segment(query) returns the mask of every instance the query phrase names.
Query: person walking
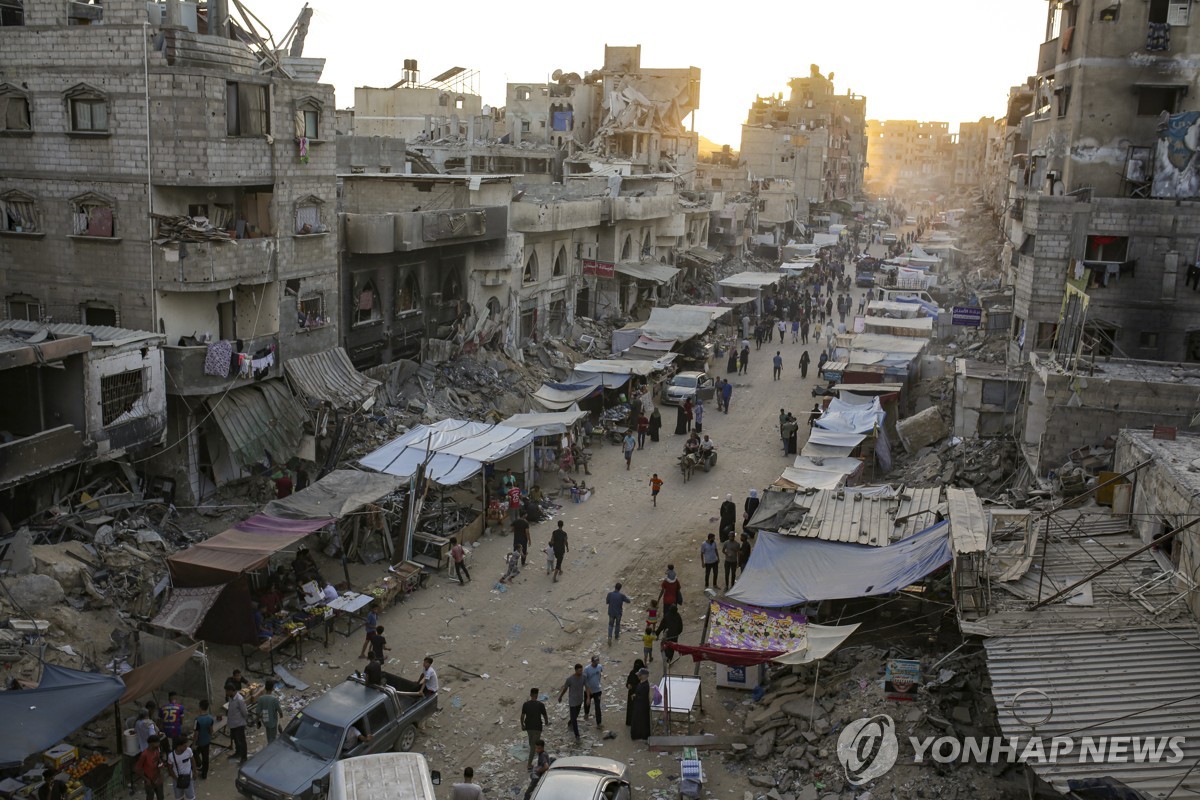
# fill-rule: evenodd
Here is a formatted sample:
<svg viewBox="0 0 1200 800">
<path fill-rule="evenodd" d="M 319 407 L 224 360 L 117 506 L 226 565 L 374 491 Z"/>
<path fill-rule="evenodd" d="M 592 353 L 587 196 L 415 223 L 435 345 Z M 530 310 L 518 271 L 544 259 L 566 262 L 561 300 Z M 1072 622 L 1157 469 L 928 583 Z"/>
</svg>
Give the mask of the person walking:
<svg viewBox="0 0 1200 800">
<path fill-rule="evenodd" d="M 743 530 L 753 517 L 759 505 L 760 501 L 757 490 L 751 489 L 748 497 L 744 502 Z"/>
<path fill-rule="evenodd" d="M 776 381 L 780 380 L 783 361 L 780 350 L 779 352 L 778 350 L 772 360 L 773 366 L 773 380 Z"/>
<path fill-rule="evenodd" d="M 785 344 L 785 339 L 787 326 L 785 321 L 781 318 L 778 322 L 778 331 L 781 345 Z"/>
<path fill-rule="evenodd" d="M 614 640 L 619 640 L 624 605 L 630 603 L 631 599 L 621 591 L 623 585 L 618 581 L 612 590 L 606 596 L 606 604 L 608 612 L 608 645 L 612 644 Z"/>
<path fill-rule="evenodd" d="M 705 409 L 703 398 L 697 396 L 696 402 L 693 410 L 694 420 L 694 431 L 702 434 L 703 420 Z"/>
<path fill-rule="evenodd" d="M 657 505 L 657 498 L 664 483 L 664 482 L 655 472 L 649 482 L 651 490 L 652 503 L 655 508 Z"/>
<path fill-rule="evenodd" d="M 636 440 L 632 431 L 627 429 L 626 433 L 623 439 L 622 446 L 627 472 L 631 467 L 631 461 L 633 452 L 636 447 Z"/>
<path fill-rule="evenodd" d="M 797 440 L 798 424 L 794 416 L 789 413 L 783 427 L 785 446 L 785 455 L 795 455 L 797 448 Z"/>
<path fill-rule="evenodd" d="M 588 719 L 591 705 L 595 707 L 595 720 L 597 729 L 602 727 L 602 679 L 603 667 L 600 663 L 600 655 L 592 654 L 589 666 L 584 667 L 583 674 L 587 691 L 584 701 L 584 720 Z"/>
<path fill-rule="evenodd" d="M 276 683 L 274 679 L 266 679 L 264 686 L 264 693 L 256 702 L 257 716 L 264 729 L 268 745 L 275 740 L 279 732 L 280 722 L 282 711 L 279 699 L 275 694 Z"/>
<path fill-rule="evenodd" d="M 530 541 L 530 525 L 524 513 L 521 513 L 513 523 L 513 550 L 521 552 L 521 566 L 527 565 L 527 558 Z"/>
<path fill-rule="evenodd" d="M 782 407 L 779 411 L 778 422 L 779 435 L 781 440 L 784 455 L 787 455 L 787 436 L 785 430 L 785 425 L 789 414 Z"/>
<path fill-rule="evenodd" d="M 456 537 L 450 537 L 451 547 L 450 554 L 453 562 L 456 576 L 461 586 L 470 581 L 471 577 L 465 563 L 465 550 Z"/>
<path fill-rule="evenodd" d="M 683 631 L 683 622 L 677 605 L 665 606 L 661 621 L 656 630 L 660 640 L 664 663 L 668 665 L 674 660 L 675 654 L 670 646 L 676 642 Z"/>
<path fill-rule="evenodd" d="M 366 659 L 368 648 L 378 623 L 378 615 L 379 605 L 377 601 L 370 604 L 365 620 L 364 627 L 364 639 L 359 658 Z"/>
<path fill-rule="evenodd" d="M 535 763 L 530 773 L 530 784 L 524 796 L 524 800 L 530 800 L 537 786 L 540 779 L 550 767 L 550 760 L 548 755 L 545 751 L 545 741 L 539 738 L 535 743 Z"/>
<path fill-rule="evenodd" d="M 463 782 L 453 784 L 450 791 L 449 800 L 483 800 L 484 797 L 482 787 L 474 782 L 474 772 L 472 767 L 468 766 L 464 768 L 463 776 L 464 778 Z"/>
<path fill-rule="evenodd" d="M 727 380 L 725 380 L 722 387 L 723 412 L 728 415 L 732 394 L 732 384 Z"/>
<path fill-rule="evenodd" d="M 794 344 L 798 343 L 799 339 L 800 322 L 798 317 L 793 319 L 791 324 L 792 338 L 792 343 Z"/>
<path fill-rule="evenodd" d="M 739 374 L 748 374 L 749 348 L 745 346 L 742 350 L 740 355 Z"/>
<path fill-rule="evenodd" d="M 666 609 L 682 603 L 682 595 L 681 586 L 678 580 L 673 563 L 668 565 L 665 578 L 661 583 L 658 598 L 662 601 L 665 613 Z"/>
<path fill-rule="evenodd" d="M 815 403 L 813 408 L 809 413 L 809 427 L 811 428 L 815 427 L 817 420 L 821 417 L 823 413 L 819 403 Z"/>
<path fill-rule="evenodd" d="M 561 702 L 564 695 L 568 695 L 569 717 L 568 727 L 574 735 L 577 743 L 581 741 L 578 719 L 586 697 L 589 693 L 587 689 L 586 681 L 583 676 L 583 664 L 576 663 L 572 674 L 568 675 L 561 688 L 556 702 Z"/>
<path fill-rule="evenodd" d="M 806 316 L 801 325 L 801 343 L 806 344 L 808 343 L 810 328 L 810 323 L 808 317 Z"/>
<path fill-rule="evenodd" d="M 649 431 L 650 421 L 644 412 L 639 415 L 637 422 L 637 449 L 640 450 L 644 449 L 644 445 Z"/>
<path fill-rule="evenodd" d="M 196 793 L 193 770 L 193 753 L 188 744 L 188 738 L 184 735 L 176 739 L 173 748 L 167 759 L 168 768 L 174 780 L 174 800 L 195 800 Z"/>
<path fill-rule="evenodd" d="M 810 361 L 810 357 L 806 349 L 802 354 L 799 360 L 799 368 L 801 372 L 802 379 L 806 379 Z"/>
<path fill-rule="evenodd" d="M 694 418 L 694 405 L 690 397 L 685 399 L 682 405 L 685 421 L 685 432 L 691 432 Z"/>
<path fill-rule="evenodd" d="M 169 690 L 167 703 L 160 707 L 158 714 L 161 730 L 171 742 L 178 740 L 183 734 L 183 730 L 185 715 L 185 710 L 182 704 L 178 702 L 177 693 Z"/>
<path fill-rule="evenodd" d="M 710 574 L 714 588 L 716 588 L 718 581 L 719 557 L 718 545 L 715 540 L 715 534 L 709 533 L 700 548 L 704 571 L 705 589 L 709 588 Z"/>
<path fill-rule="evenodd" d="M 562 573 L 562 564 L 565 554 L 569 549 L 567 533 L 564 528 L 564 523 L 560 520 L 557 524 L 557 528 L 551 533 L 551 546 L 553 550 L 555 558 L 554 579 L 556 582 Z"/>
<path fill-rule="evenodd" d="M 134 767 L 134 774 L 141 779 L 145 794 L 146 800 L 164 800 L 164 790 L 163 763 L 159 744 L 161 737 L 157 732 L 149 735 L 146 746 L 136 760 Z"/>
<path fill-rule="evenodd" d="M 237 759 L 240 763 L 244 764 L 248 757 L 246 740 L 247 708 L 241 693 L 235 690 L 232 684 L 227 683 L 225 687 L 227 719 L 228 730 L 235 751 L 228 756 L 229 760 Z"/>
<path fill-rule="evenodd" d="M 743 533 L 741 537 L 741 541 L 739 549 L 738 560 L 738 564 L 740 571 L 743 575 L 747 566 L 751 556 L 752 548 L 748 534 Z"/>
<path fill-rule="evenodd" d="M 728 539 L 736 527 L 736 505 L 732 500 L 732 494 L 727 493 L 720 507 L 719 514 L 719 537 L 722 542 Z"/>
<path fill-rule="evenodd" d="M 630 733 L 632 741 L 647 740 L 651 733 L 651 699 L 649 681 L 649 670 L 643 665 L 637 671 L 638 682 L 633 688 L 629 701 L 627 716 L 630 722 Z"/>
<path fill-rule="evenodd" d="M 521 730 L 526 732 L 529 746 L 529 752 L 526 767 L 531 768 L 536 755 L 536 744 L 542 737 L 542 731 L 549 722 L 548 714 L 544 704 L 539 699 L 539 689 L 531 688 L 529 694 L 529 698 L 522 706 L 520 714 L 520 724 Z"/>
<path fill-rule="evenodd" d="M 649 417 L 648 431 L 649 437 L 652 442 L 660 442 L 659 435 L 662 426 L 662 419 L 661 414 L 658 408 L 654 407 L 652 412 Z"/>
<path fill-rule="evenodd" d="M 735 582 L 737 573 L 739 551 L 740 547 L 736 536 L 732 535 L 721 543 L 721 548 L 723 557 L 724 571 L 724 588 L 727 592 Z"/>
<path fill-rule="evenodd" d="M 210 753 L 213 731 L 216 721 L 210 712 L 210 703 L 206 698 L 199 702 L 200 712 L 194 721 L 196 763 L 199 780 L 207 780 L 210 762 Z"/>
</svg>

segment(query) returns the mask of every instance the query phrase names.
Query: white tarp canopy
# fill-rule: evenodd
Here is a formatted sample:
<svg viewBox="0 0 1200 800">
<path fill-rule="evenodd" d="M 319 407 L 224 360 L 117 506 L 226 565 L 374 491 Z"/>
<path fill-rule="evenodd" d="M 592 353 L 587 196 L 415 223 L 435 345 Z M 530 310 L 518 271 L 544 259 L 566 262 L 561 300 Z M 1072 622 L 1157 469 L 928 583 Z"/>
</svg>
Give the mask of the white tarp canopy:
<svg viewBox="0 0 1200 800">
<path fill-rule="evenodd" d="M 574 371 L 578 373 L 591 373 L 629 376 L 634 375 L 642 377 L 648 376 L 657 368 L 653 362 L 641 360 L 611 359 L 593 359 L 576 365 Z"/>
<path fill-rule="evenodd" d="M 823 415 L 815 421 L 815 427 L 826 431 L 850 434 L 870 434 L 878 427 L 882 427 L 886 414 L 882 408 L 878 397 L 872 397 L 869 403 L 850 403 L 839 398 L 832 398 Z"/>
<path fill-rule="evenodd" d="M 849 341 L 848 349 L 852 351 L 860 351 L 879 352 L 894 355 L 905 355 L 914 356 L 919 354 L 927 347 L 927 342 L 915 337 L 902 336 L 874 333 L 862 333 L 853 336 Z M 841 340 L 837 343 L 841 347 Z"/>
<path fill-rule="evenodd" d="M 692 311 L 696 311 L 709 314 L 712 321 L 714 322 L 730 313 L 731 309 L 724 306 L 710 305 L 675 304 L 669 307 L 670 310 L 678 310 L 687 312 Z"/>
<path fill-rule="evenodd" d="M 808 440 L 801 451 L 802 455 L 812 457 L 847 457 L 865 439 L 864 435 L 853 433 L 845 433 L 828 431 L 813 427 L 811 431 Z"/>
<path fill-rule="evenodd" d="M 614 272 L 641 280 L 647 280 L 661 285 L 666 283 L 679 273 L 679 269 L 655 262 L 618 262 L 614 268 Z"/>
<path fill-rule="evenodd" d="M 846 476 L 836 472 L 792 467 L 785 467 L 780 478 L 777 483 L 787 483 L 799 488 L 824 489 L 837 489 Z"/>
<path fill-rule="evenodd" d="M 673 307 L 665 308 L 651 308 L 650 317 L 641 327 L 644 335 L 660 339 L 672 339 L 684 341 L 704 333 L 712 323 L 714 318 L 712 313 L 706 310 Z"/>
<path fill-rule="evenodd" d="M 891 301 L 871 301 L 866 308 L 869 315 L 882 317 L 891 316 L 904 319 L 913 318 L 923 315 L 924 309 L 921 305 Z"/>
<path fill-rule="evenodd" d="M 813 258 L 799 258 L 781 263 L 779 267 L 780 272 L 787 274 L 796 274 L 815 267 L 817 264 L 817 259 Z"/>
<path fill-rule="evenodd" d="M 917 581 L 949 562 L 952 557 L 948 523 L 942 522 L 889 546 L 877 547 L 792 536 L 766 531 L 760 531 L 746 568 L 725 598 L 743 604 L 774 608 L 821 600 L 853 598 L 889 594 Z"/>
<path fill-rule="evenodd" d="M 544 407 L 551 410 L 558 410 L 570 408 L 579 401 L 591 395 L 596 389 L 596 385 L 566 384 L 544 384 L 531 394 L 532 399 Z"/>
<path fill-rule="evenodd" d="M 872 316 L 865 316 L 864 323 L 868 333 L 873 329 L 894 330 L 901 329 L 930 334 L 932 333 L 934 320 L 930 317 L 923 317 L 908 319 Z"/>
<path fill-rule="evenodd" d="M 718 286 L 750 290 L 759 290 L 764 287 L 777 284 L 783 276 L 777 272 L 773 273 L 750 271 L 735 274 L 718 281 Z"/>
<path fill-rule="evenodd" d="M 822 233 L 814 233 L 812 245 L 813 244 L 819 248 L 837 245 L 839 241 L 839 238 L 837 234 Z"/>
<path fill-rule="evenodd" d="M 830 626 L 808 623 L 805 629 L 805 638 L 803 646 L 773 659 L 773 663 L 788 664 L 805 664 L 825 658 L 841 645 L 862 623 L 838 626 Z"/>
<path fill-rule="evenodd" d="M 484 463 L 494 463 L 514 454 L 529 446 L 535 438 L 534 430 L 453 419 L 444 419 L 429 425 L 418 426 L 364 457 L 358 462 L 368 469 L 405 478 L 414 474 L 420 464 L 429 459 L 427 477 L 440 485 L 456 485 L 481 472 Z"/>
<path fill-rule="evenodd" d="M 516 414 L 503 421 L 502 425 L 514 428 L 521 428 L 533 431 L 539 437 L 561 435 L 567 432 L 574 424 L 587 415 L 587 412 L 575 408 L 560 412 Z"/>
</svg>

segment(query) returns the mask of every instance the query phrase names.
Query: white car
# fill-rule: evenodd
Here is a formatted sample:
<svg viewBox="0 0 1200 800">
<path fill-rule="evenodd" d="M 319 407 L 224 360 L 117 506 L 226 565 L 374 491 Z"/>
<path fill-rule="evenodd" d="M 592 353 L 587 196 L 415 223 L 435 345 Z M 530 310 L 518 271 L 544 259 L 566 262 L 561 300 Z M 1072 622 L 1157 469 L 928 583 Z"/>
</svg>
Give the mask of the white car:
<svg viewBox="0 0 1200 800">
<path fill-rule="evenodd" d="M 694 403 L 697 396 L 707 401 L 713 398 L 715 390 L 715 385 L 713 379 L 703 372 L 695 371 L 678 372 L 668 382 L 662 392 L 661 403 L 675 405 L 682 405 L 686 399 L 691 398 Z"/>
<path fill-rule="evenodd" d="M 575 756 L 556 759 L 539 780 L 531 800 L 630 800 L 632 796 L 625 763 L 607 758 L 584 756 Z"/>
</svg>

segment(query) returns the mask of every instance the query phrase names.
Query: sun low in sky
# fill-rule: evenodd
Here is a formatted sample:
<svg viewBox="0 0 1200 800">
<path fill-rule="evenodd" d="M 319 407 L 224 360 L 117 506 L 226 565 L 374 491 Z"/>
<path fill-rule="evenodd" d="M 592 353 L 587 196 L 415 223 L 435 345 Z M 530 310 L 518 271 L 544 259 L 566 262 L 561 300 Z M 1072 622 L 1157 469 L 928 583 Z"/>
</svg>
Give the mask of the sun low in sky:
<svg viewBox="0 0 1200 800">
<path fill-rule="evenodd" d="M 1011 0 L 1001 3 L 965 3 L 960 0 L 867 0 L 776 2 L 757 0 L 730 5 L 701 3 L 681 4 L 620 0 L 605 3 L 511 4 L 465 0 L 451 4 L 409 4 L 371 0 L 309 0 L 315 12 L 303 55 L 328 59 L 322 81 L 335 85 L 338 107 L 351 107 L 354 86 L 388 86 L 400 80 L 404 58 L 416 58 L 425 81 L 456 65 L 479 71 L 477 89 L 486 105 L 503 106 L 508 82 L 547 82 L 555 69 L 582 74 L 602 66 L 604 45 L 642 45 L 642 66 L 660 68 L 696 66 L 702 69 L 700 110 L 695 115 L 695 129 L 718 144 L 740 145 L 740 127 L 755 96 L 787 91 L 788 78 L 808 75 L 810 63 L 835 74 L 835 89 L 867 96 L 868 118 L 938 120 L 956 123 L 1004 114 L 1009 86 L 1023 83 L 1035 69 L 1047 13 L 1046 0 Z M 302 0 L 245 0 L 278 38 L 286 32 L 303 5 Z"/>
</svg>

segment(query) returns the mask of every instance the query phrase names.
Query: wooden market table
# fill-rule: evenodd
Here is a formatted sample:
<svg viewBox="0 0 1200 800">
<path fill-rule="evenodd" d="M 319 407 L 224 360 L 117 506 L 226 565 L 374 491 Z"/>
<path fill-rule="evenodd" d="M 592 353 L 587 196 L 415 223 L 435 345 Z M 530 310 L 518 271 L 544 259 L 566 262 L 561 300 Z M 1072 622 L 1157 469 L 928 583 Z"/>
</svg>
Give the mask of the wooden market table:
<svg viewBox="0 0 1200 800">
<path fill-rule="evenodd" d="M 261 675 L 273 677 L 276 663 L 275 652 L 288 648 L 294 647 L 294 658 L 300 661 L 303 657 L 303 643 L 309 628 L 297 628 L 284 633 L 276 634 L 254 646 L 241 645 L 245 671 Z M 259 665 L 265 660 L 268 665 L 267 671 L 263 671 L 251 666 L 253 657 Z"/>
<path fill-rule="evenodd" d="M 365 615 L 358 614 L 377 599 L 369 594 L 362 594 L 355 592 L 347 592 L 327 604 L 334 612 L 334 616 L 330 623 L 330 627 L 345 637 L 351 636 L 361 620 L 365 619 Z M 345 630 L 336 630 L 338 621 L 345 621 Z"/>
</svg>

